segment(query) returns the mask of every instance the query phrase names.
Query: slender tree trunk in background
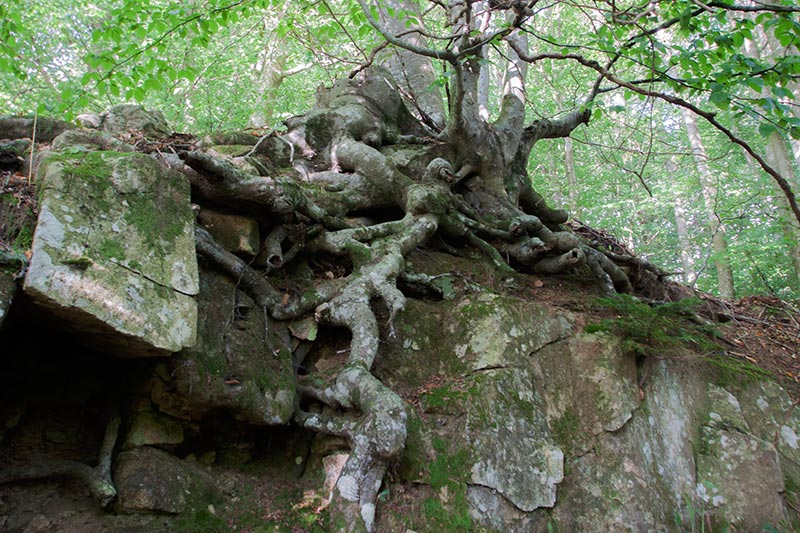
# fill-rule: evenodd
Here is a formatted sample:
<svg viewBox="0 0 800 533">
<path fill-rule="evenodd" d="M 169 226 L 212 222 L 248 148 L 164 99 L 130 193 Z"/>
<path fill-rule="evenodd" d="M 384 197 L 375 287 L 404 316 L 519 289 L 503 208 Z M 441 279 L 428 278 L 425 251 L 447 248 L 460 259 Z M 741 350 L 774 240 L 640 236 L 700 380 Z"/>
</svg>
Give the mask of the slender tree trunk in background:
<svg viewBox="0 0 800 533">
<path fill-rule="evenodd" d="M 490 117 L 489 102 L 490 83 L 493 70 L 494 70 L 491 64 L 487 62 L 483 66 L 479 75 L 478 86 L 478 112 L 480 117 L 487 123 Z M 478 28 L 481 32 L 485 32 L 490 26 L 492 17 L 486 1 L 476 2 L 477 14 L 476 20 Z"/>
<path fill-rule="evenodd" d="M 800 225 L 792 213 L 784 195 L 776 194 L 781 206 L 781 224 L 785 239 L 791 243 L 791 259 L 794 271 L 794 279 L 792 284 L 796 287 L 800 286 Z M 790 177 L 795 174 L 786 144 L 780 134 L 774 132 L 769 137 L 766 149 L 768 161 L 784 176 Z"/>
<path fill-rule="evenodd" d="M 758 24 L 754 25 L 754 36 L 758 42 L 746 41 L 745 45 L 748 55 L 758 58 L 763 57 L 778 58 L 784 56 L 788 48 L 796 50 L 791 50 L 792 53 L 796 53 L 797 42 L 787 47 L 780 44 L 774 33 L 770 34 L 764 31 L 764 27 Z M 787 140 L 792 152 L 795 164 L 800 168 L 800 141 L 791 138 Z M 796 79 L 788 82 L 786 86 L 797 98 L 800 93 L 800 83 Z M 800 184 L 797 179 L 791 180 L 792 177 L 796 177 L 795 173 L 791 172 L 787 174 L 783 174 L 795 190 Z M 796 117 L 800 117 L 800 109 L 795 105 L 790 105 L 792 112 Z M 772 0 L 762 0 L 764 4 L 771 5 L 779 5 L 779 2 Z M 748 45 L 752 46 L 755 50 L 748 50 Z M 798 102 L 790 102 L 790 104 L 795 104 Z M 784 142 L 782 138 L 780 142 Z"/>
<path fill-rule="evenodd" d="M 697 127 L 695 115 L 689 110 L 683 108 L 682 113 L 690 145 L 700 178 L 700 182 L 708 219 L 708 226 L 712 237 L 713 261 L 716 268 L 719 293 L 722 298 L 734 298 L 733 276 L 727 253 L 727 243 L 724 228 L 716 211 L 717 188 L 708 163 L 708 158 Z"/>
<path fill-rule="evenodd" d="M 790 245 L 790 256 L 794 273 L 794 279 L 790 281 L 794 287 L 800 286 L 800 225 L 794 216 L 783 192 L 777 189 L 776 197 L 780 205 L 781 227 L 785 239 Z M 781 173 L 795 190 L 800 186 L 786 142 L 779 132 L 772 132 L 767 140 L 766 153 L 769 163 Z M 755 27 L 755 37 L 757 41 L 746 40 L 744 46 L 745 55 L 759 60 L 762 55 L 762 50 L 771 55 L 775 53 L 779 45 L 774 38 L 770 38 L 759 25 Z M 800 167 L 800 144 L 795 141 L 791 143 L 795 162 Z M 747 153 L 747 161 L 754 173 L 759 171 Z M 751 91 L 757 96 L 769 96 L 768 91 L 757 92 Z M 800 90 L 800 84 L 794 83 L 796 90 Z"/>
<path fill-rule="evenodd" d="M 274 121 L 275 106 L 272 102 L 276 99 L 279 88 L 287 78 L 304 71 L 311 67 L 310 63 L 287 68 L 289 53 L 284 50 L 285 40 L 277 37 L 274 30 L 278 20 L 283 16 L 283 10 L 274 17 L 264 19 L 264 48 L 257 80 L 254 85 L 257 92 L 256 109 L 249 118 L 248 123 L 250 127 L 258 128 L 272 125 Z"/>
<path fill-rule="evenodd" d="M 696 275 L 693 263 L 691 242 L 689 236 L 687 217 L 687 211 L 683 197 L 679 193 L 674 195 L 673 200 L 673 209 L 677 233 L 682 270 L 682 279 L 685 284 L 689 285 L 693 285 L 696 280 Z M 675 175 L 678 169 L 677 165 L 671 159 L 666 162 L 666 170 L 669 175 Z"/>
<path fill-rule="evenodd" d="M 579 198 L 580 192 L 577 177 L 575 172 L 574 161 L 573 143 L 570 137 L 565 137 L 564 142 L 565 168 L 567 176 L 568 186 L 569 209 L 570 213 L 573 218 L 580 218 Z"/>
<path fill-rule="evenodd" d="M 250 117 L 248 122 L 250 127 L 258 128 L 266 126 L 272 123 L 274 114 L 274 106 L 272 102 L 280 86 L 285 78 L 282 74 L 286 64 L 287 54 L 274 54 L 274 48 L 271 35 L 267 36 L 258 82 L 256 83 L 257 90 L 256 109 Z"/>
<path fill-rule="evenodd" d="M 680 195 L 675 195 L 673 208 L 676 226 L 676 230 L 679 242 L 681 263 L 682 267 L 682 279 L 685 284 L 690 285 L 694 284 L 696 276 L 691 255 L 691 248 L 686 217 L 687 210 Z"/>
<path fill-rule="evenodd" d="M 518 98 L 524 103 L 525 97 L 524 81 L 527 74 L 528 64 L 520 60 L 515 50 L 509 45 L 506 50 L 508 60 L 508 67 L 504 74 L 503 87 L 502 96 L 508 95 L 512 95 Z M 522 50 L 527 53 L 528 49 L 528 37 L 523 33 L 518 32 L 509 36 L 509 40 L 514 39 Z"/>
</svg>

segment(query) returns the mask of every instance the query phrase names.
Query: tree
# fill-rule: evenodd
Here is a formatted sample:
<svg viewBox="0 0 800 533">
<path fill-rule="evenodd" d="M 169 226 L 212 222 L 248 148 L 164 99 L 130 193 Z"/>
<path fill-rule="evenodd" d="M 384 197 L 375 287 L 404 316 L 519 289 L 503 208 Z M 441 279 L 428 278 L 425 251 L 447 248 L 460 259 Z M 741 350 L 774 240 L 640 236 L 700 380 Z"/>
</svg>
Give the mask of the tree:
<svg viewBox="0 0 800 533">
<path fill-rule="evenodd" d="M 593 244 L 565 226 L 569 214 L 550 207 L 530 185 L 529 156 L 536 142 L 568 137 L 577 129 L 599 119 L 616 91 L 644 98 L 657 99 L 694 113 L 742 148 L 776 181 L 798 221 L 800 210 L 789 182 L 727 124 L 730 116 L 709 110 L 707 102 L 745 117 L 763 118 L 770 127 L 800 137 L 800 124 L 785 103 L 767 97 L 753 101 L 741 96 L 748 86 L 762 84 L 785 95 L 800 63 L 790 52 L 768 64 L 748 62 L 737 50 L 755 23 L 790 41 L 800 35 L 795 6 L 744 6 L 725 2 L 611 3 L 584 10 L 565 2 L 549 5 L 520 1 L 380 2 L 293 3 L 300 13 L 316 11 L 326 18 L 308 34 L 319 42 L 339 31 L 347 36 L 334 45 L 361 58 L 348 77 L 320 92 L 314 109 L 286 121 L 288 132 L 261 136 L 248 155 L 258 159 L 260 174 L 250 173 L 201 150 L 181 154 L 198 197 L 254 213 L 270 231 L 267 241 L 271 254 L 260 271 L 222 248 L 202 228 L 197 230 L 197 251 L 232 275 L 277 320 L 313 314 L 318 322 L 347 329 L 351 336 L 348 360 L 335 376 L 299 376 L 301 395 L 330 408 L 320 413 L 297 408 L 296 422 L 309 429 L 348 437 L 353 450 L 336 484 L 331 510 L 335 527 L 351 530 L 371 530 L 381 482 L 388 466 L 405 445 L 407 416 L 400 398 L 369 372 L 380 351 L 381 334 L 391 334 L 392 321 L 406 303 L 397 280 L 436 292 L 436 281 L 407 270 L 404 257 L 439 236 L 450 250 L 470 245 L 488 256 L 502 273 L 520 269 L 546 275 L 584 268 L 606 294 L 641 289 L 664 274 L 649 263 Z M 82 78 L 86 88 L 100 95 L 145 100 L 149 91 L 176 90 L 201 72 L 191 56 L 240 19 L 272 9 L 278 3 L 262 0 L 231 2 L 212 0 L 200 5 L 168 2 L 126 3 L 110 13 L 114 23 L 91 34 L 94 45 L 86 60 L 92 70 Z M 529 71 L 552 64 L 569 65 L 575 97 L 564 110 L 531 120 L 527 112 L 539 97 Z M 309 254 L 326 254 L 340 265 L 343 275 L 307 280 L 268 276 L 292 261 L 308 261 Z M 495 116 L 490 118 L 480 91 L 489 63 L 504 74 Z M 275 29 L 279 38 L 311 26 L 288 15 Z M 163 58 L 175 39 L 186 39 L 182 67 Z M 572 19 L 563 35 L 551 35 L 551 12 Z M 378 65 L 380 49 L 392 49 L 387 58 L 395 77 Z M 65 103 L 88 96 L 72 89 L 62 96 Z M 6 39 L 5 54 L 14 55 L 19 44 Z M 431 90 L 431 84 L 445 88 L 445 98 Z M 760 23 L 743 15 L 757 11 Z M 263 40 L 253 45 L 262 52 Z"/>
<path fill-rule="evenodd" d="M 714 255 L 713 260 L 717 273 L 717 280 L 720 294 L 726 298 L 734 298 L 733 276 L 727 252 L 727 242 L 724 225 L 720 221 L 716 206 L 718 191 L 718 185 L 715 181 L 708 164 L 708 157 L 697 127 L 694 115 L 688 110 L 684 108 L 683 113 L 684 123 L 700 178 L 700 186 L 706 208 L 709 232 L 711 236 Z"/>
</svg>

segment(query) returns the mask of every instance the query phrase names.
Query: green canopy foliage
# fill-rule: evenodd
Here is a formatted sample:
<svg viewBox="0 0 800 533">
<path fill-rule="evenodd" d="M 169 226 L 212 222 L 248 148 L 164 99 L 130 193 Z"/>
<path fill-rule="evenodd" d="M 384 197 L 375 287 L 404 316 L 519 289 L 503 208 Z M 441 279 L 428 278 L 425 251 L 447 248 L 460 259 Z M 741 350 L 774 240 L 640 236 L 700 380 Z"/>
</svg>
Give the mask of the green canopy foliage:
<svg viewBox="0 0 800 533">
<path fill-rule="evenodd" d="M 490 27 L 494 37 L 472 51 L 491 72 L 489 108 L 496 113 L 508 52 L 502 43 L 522 16 L 521 33 L 527 38 L 531 60 L 526 82 L 528 119 L 557 117 L 589 105 L 594 113 L 591 126 L 573 132 L 576 179 L 579 185 L 576 219 L 608 229 L 635 251 L 674 271 L 680 270 L 673 206 L 676 194 L 687 200 L 691 230 L 691 250 L 699 288 L 712 291 L 715 285 L 708 235 L 704 227 L 701 188 L 676 103 L 683 102 L 706 114 L 719 125 L 700 124 L 717 184 L 716 213 L 725 224 L 738 294 L 771 291 L 797 298 L 800 288 L 788 256 L 795 245 L 778 206 L 781 194 L 759 165 L 720 131 L 721 126 L 743 140 L 757 154 L 763 154 L 768 137 L 777 133 L 786 144 L 800 139 L 800 110 L 797 99 L 800 70 L 800 8 L 790 0 L 761 3 L 677 0 L 666 2 L 516 2 L 518 10 L 497 11 Z M 446 34 L 448 12 L 433 2 L 331 0 L 287 2 L 272 0 L 99 0 L 52 0 L 0 4 L 0 107 L 5 113 L 71 116 L 129 101 L 162 110 L 175 128 L 202 133 L 255 125 L 279 126 L 281 120 L 312 107 L 316 87 L 350 73 L 369 60 L 383 39 L 366 17 L 394 17 L 423 30 L 434 50 L 453 50 L 455 43 Z M 528 168 L 536 188 L 557 204 L 567 205 L 568 190 L 562 139 L 536 147 Z M 445 61 L 435 65 L 438 88 L 452 88 L 452 68 Z M 797 166 L 784 179 L 797 189 Z"/>
</svg>

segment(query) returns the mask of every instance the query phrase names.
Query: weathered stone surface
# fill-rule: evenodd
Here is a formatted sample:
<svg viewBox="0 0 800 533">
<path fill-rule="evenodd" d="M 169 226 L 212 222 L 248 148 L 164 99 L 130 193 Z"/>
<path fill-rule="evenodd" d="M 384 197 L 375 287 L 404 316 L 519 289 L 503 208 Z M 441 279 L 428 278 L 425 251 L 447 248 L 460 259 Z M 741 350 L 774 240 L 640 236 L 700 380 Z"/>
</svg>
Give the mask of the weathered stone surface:
<svg viewBox="0 0 800 533">
<path fill-rule="evenodd" d="M 540 531 L 684 531 L 709 523 L 751 531 L 768 524 L 780 529 L 787 524 L 782 494 L 784 477 L 793 479 L 800 427 L 790 399 L 776 384 L 757 384 L 732 392 L 709 384 L 710 374 L 697 354 L 672 353 L 637 361 L 614 335 L 581 333 L 572 324 L 586 320 L 567 311 L 491 293 L 478 293 L 442 304 L 410 300 L 393 325 L 398 339 L 388 343 L 376 366 L 376 374 L 393 388 L 418 387 L 420 416 L 409 416 L 408 448 L 400 467 L 401 476 L 419 486 L 431 485 L 435 507 L 428 495 L 418 508 L 420 518 L 388 519 L 392 524 L 419 529 L 444 513 L 448 520 L 461 521 L 466 511 L 475 530 L 519 532 Z M 450 457 L 463 451 L 461 468 L 446 472 L 459 482 L 438 489 L 443 443 Z"/>
<path fill-rule="evenodd" d="M 194 464 L 188 463 L 157 449 L 148 447 L 142 447 L 120 453 L 116 460 L 114 470 L 114 482 L 118 492 L 118 505 L 122 511 L 145 511 L 174 514 L 193 511 L 206 508 L 210 504 L 218 502 L 221 498 L 221 494 L 210 475 Z"/>
<path fill-rule="evenodd" d="M 524 364 L 528 362 L 532 354 L 549 344 L 567 336 L 572 328 L 571 321 L 567 313 L 555 314 L 548 308 L 520 300 L 490 293 L 480 293 L 475 297 L 459 302 L 454 309 L 454 314 L 460 321 L 449 331 L 458 342 L 453 346 L 460 359 L 468 363 L 474 372 L 497 367 Z M 463 341 L 459 339 L 463 335 Z"/>
<path fill-rule="evenodd" d="M 569 531 L 654 531 L 682 529 L 675 521 L 675 514 L 684 508 L 684 496 L 689 496 L 694 486 L 694 453 L 692 442 L 696 434 L 696 422 L 692 413 L 691 400 L 699 389 L 694 387 L 691 377 L 676 373 L 672 366 L 661 361 L 649 371 L 651 376 L 645 387 L 645 399 L 624 426 L 613 432 L 602 432 L 593 436 L 591 449 L 573 448 L 565 466 L 568 472 L 559 488 L 558 501 L 549 519 L 561 529 Z M 574 422 L 579 429 L 584 423 L 577 414 Z M 590 396 L 584 400 L 590 410 L 594 400 Z M 636 381 L 630 384 L 636 390 Z"/>
<path fill-rule="evenodd" d="M 146 410 L 134 412 L 128 425 L 124 444 L 125 448 L 150 445 L 174 445 L 181 444 L 184 439 L 183 428 L 180 423 L 156 412 Z"/>
<path fill-rule="evenodd" d="M 216 271 L 204 270 L 201 277 L 201 290 L 198 298 L 200 317 L 197 344 L 179 353 L 170 361 L 171 371 L 164 373 L 168 383 L 159 382 L 153 392 L 153 400 L 163 412 L 186 419 L 201 419 L 209 410 L 224 408 L 240 419 L 259 425 L 283 424 L 289 421 L 294 411 L 296 390 L 287 330 L 285 325 L 273 321 L 247 296 L 236 288 L 234 281 Z"/>
<path fill-rule="evenodd" d="M 134 152 L 134 147 L 119 140 L 107 133 L 99 131 L 87 130 L 67 130 L 53 140 L 53 148 L 56 150 L 62 150 L 66 148 L 81 148 L 88 151 L 97 150 L 111 150 L 121 152 Z"/>
<path fill-rule="evenodd" d="M 791 467 L 790 473 L 799 487 L 800 485 L 800 440 L 800 411 L 797 404 L 793 402 L 785 390 L 775 382 L 767 381 L 760 381 L 747 387 L 738 397 L 743 417 L 755 434 L 770 442 L 774 442 L 784 461 L 785 467 Z"/>
<path fill-rule="evenodd" d="M 471 483 L 493 489 L 523 511 L 532 511 L 541 507 L 552 507 L 556 501 L 556 485 L 562 481 L 564 473 L 564 456 L 562 451 L 553 444 L 529 374 L 518 369 L 500 369 L 487 371 L 479 376 L 469 394 L 474 400 L 467 414 L 467 440 L 474 459 L 471 469 Z"/>
<path fill-rule="evenodd" d="M 112 107 L 100 115 L 102 129 L 109 134 L 117 136 L 133 132 L 141 132 L 145 137 L 156 138 L 165 137 L 171 133 L 171 129 L 162 113 L 157 110 L 147 110 L 141 106 L 130 104 L 121 104 Z"/>
<path fill-rule="evenodd" d="M 778 453 L 772 443 L 753 436 L 744 418 L 737 398 L 730 392 L 710 384 L 708 397 L 710 401 L 708 419 L 702 429 L 697 464 L 696 500 L 704 504 L 706 512 L 722 523 L 734 525 L 747 531 L 757 531 L 768 525 L 775 526 L 787 518 L 784 502 L 781 494 L 785 488 Z"/>
<path fill-rule="evenodd" d="M 464 450 L 468 457 L 462 473 L 468 483 L 467 497 L 471 502 L 473 514 L 480 514 L 477 509 L 511 505 L 517 511 L 530 511 L 555 504 L 557 484 L 563 479 L 563 453 L 549 435 L 545 409 L 530 362 L 544 347 L 567 337 L 572 329 L 572 317 L 567 313 L 553 313 L 552 309 L 518 299 L 491 293 L 480 293 L 448 305 L 448 311 L 443 313 L 441 306 L 409 300 L 406 311 L 398 316 L 394 325 L 402 341 L 388 347 L 388 352 L 379 364 L 379 376 L 385 370 L 402 368 L 402 379 L 396 383 L 422 383 L 448 374 L 449 379 L 423 397 L 423 404 L 435 422 L 451 438 L 454 450 Z M 414 450 L 429 448 L 432 434 L 422 434 L 423 444 L 414 445 Z M 420 469 L 411 459 L 408 469 L 412 472 Z M 391 384 L 400 376 L 389 374 L 385 377 Z M 417 440 L 421 436 L 412 429 L 409 439 Z"/>
<path fill-rule="evenodd" d="M 228 214 L 209 209 L 202 209 L 198 217 L 199 221 L 225 249 L 233 253 L 241 253 L 253 256 L 257 254 L 260 246 L 259 228 L 255 220 L 244 216 Z"/>
<path fill-rule="evenodd" d="M 0 268 L 0 326 L 2 325 L 10 308 L 10 306 L 17 289 L 17 284 L 15 280 L 15 274 L 11 271 Z"/>
<path fill-rule="evenodd" d="M 612 335 L 579 333 L 567 341 L 550 344 L 532 359 L 531 366 L 542 394 L 545 405 L 544 411 L 547 417 L 553 437 L 567 450 L 575 454 L 587 451 L 594 445 L 594 436 L 619 429 L 630 419 L 639 402 L 635 359 L 623 353 L 620 340 Z"/>
<path fill-rule="evenodd" d="M 40 212 L 34 238 L 31 264 L 23 288 L 37 303 L 51 310 L 57 321 L 117 355 L 139 357 L 172 353 L 195 343 L 197 307 L 192 296 L 199 291 L 188 183 L 182 176 L 167 172 L 148 156 L 113 152 L 51 154 L 40 170 Z"/>
</svg>

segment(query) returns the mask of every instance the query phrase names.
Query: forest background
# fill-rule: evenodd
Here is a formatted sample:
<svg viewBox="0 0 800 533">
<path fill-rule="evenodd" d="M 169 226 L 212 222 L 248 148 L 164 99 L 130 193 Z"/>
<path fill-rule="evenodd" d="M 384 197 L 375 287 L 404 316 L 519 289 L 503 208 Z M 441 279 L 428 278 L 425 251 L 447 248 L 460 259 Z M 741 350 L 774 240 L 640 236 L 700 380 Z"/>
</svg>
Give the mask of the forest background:
<svg viewBox="0 0 800 533">
<path fill-rule="evenodd" d="M 665 102 L 674 95 L 708 113 L 765 159 L 797 191 L 800 160 L 800 72 L 798 8 L 794 2 L 628 2 L 516 2 L 531 10 L 525 37 L 532 51 L 554 57 L 533 63 L 527 72 L 527 117 L 555 119 L 580 109 L 598 73 L 563 57 L 573 53 L 600 60 L 625 49 L 614 71 L 632 85 L 604 89 L 591 103 L 592 123 L 573 131 L 571 137 L 538 143 L 530 156 L 528 171 L 535 189 L 554 207 L 567 209 L 573 219 L 613 234 L 636 254 L 663 268 L 691 286 L 726 297 L 771 293 L 786 299 L 800 298 L 800 231 L 784 194 L 754 158 L 721 131 L 684 108 Z M 250 127 L 257 133 L 282 128 L 281 121 L 312 108 L 317 87 L 348 75 L 369 61 L 384 40 L 365 15 L 364 3 L 353 0 L 284 1 L 52 0 L 11 2 L 0 1 L 0 114 L 52 116 L 67 119 L 129 101 L 162 111 L 175 130 L 203 134 Z M 497 116 L 509 50 L 497 43 L 482 60 L 489 69 L 485 114 Z M 377 3 L 383 16 L 436 29 L 445 25 L 426 13 L 426 3 L 389 0 Z M 656 28 L 661 20 L 674 23 L 633 47 L 624 46 L 645 22 Z M 451 80 L 449 70 L 437 64 L 434 85 L 446 96 Z M 493 21 L 502 32 L 502 18 Z M 688 16 L 700 9 L 705 16 Z"/>
</svg>

